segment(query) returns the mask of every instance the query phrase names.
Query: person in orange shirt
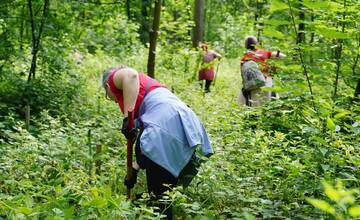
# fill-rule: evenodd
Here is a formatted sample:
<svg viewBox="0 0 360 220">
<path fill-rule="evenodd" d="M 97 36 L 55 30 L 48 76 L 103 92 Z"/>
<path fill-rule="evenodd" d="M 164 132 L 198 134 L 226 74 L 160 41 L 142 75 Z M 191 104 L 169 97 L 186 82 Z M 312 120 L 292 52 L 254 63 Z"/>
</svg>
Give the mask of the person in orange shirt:
<svg viewBox="0 0 360 220">
<path fill-rule="evenodd" d="M 286 55 L 282 53 L 278 50 L 279 51 L 274 51 L 263 49 L 259 49 L 255 47 L 258 45 L 258 39 L 254 36 L 249 36 L 245 38 L 245 48 L 249 50 L 249 51 L 245 53 L 242 57 L 240 61 L 241 66 L 246 62 L 251 60 L 256 62 L 260 68 L 262 73 L 263 73 L 266 81 L 265 86 L 268 87 L 273 87 L 273 81 L 271 75 L 270 67 L 267 61 L 268 59 L 281 58 L 286 57 Z M 262 89 L 257 89 L 249 91 L 244 91 L 244 88 L 240 93 L 238 100 L 238 104 L 245 104 L 249 106 L 258 106 L 262 104 L 266 101 L 271 99 L 271 97 L 275 97 L 277 94 L 270 92 L 260 90 Z"/>
</svg>

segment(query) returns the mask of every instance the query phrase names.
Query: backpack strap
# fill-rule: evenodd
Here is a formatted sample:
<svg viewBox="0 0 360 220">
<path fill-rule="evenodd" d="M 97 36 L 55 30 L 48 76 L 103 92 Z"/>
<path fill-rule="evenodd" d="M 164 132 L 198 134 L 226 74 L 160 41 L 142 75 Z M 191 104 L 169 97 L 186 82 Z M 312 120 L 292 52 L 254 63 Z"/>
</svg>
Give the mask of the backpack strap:
<svg viewBox="0 0 360 220">
<path fill-rule="evenodd" d="M 150 87 L 153 80 L 153 79 L 149 77 L 149 79 L 146 86 L 145 91 L 144 98 L 146 96 Z"/>
</svg>

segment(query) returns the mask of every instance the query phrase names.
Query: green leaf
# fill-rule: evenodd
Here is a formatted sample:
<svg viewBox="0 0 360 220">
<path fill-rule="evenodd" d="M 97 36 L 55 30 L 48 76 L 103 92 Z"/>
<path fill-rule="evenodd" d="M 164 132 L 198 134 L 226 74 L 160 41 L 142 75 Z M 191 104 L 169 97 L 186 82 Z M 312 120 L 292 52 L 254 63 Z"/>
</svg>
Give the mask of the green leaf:
<svg viewBox="0 0 360 220">
<path fill-rule="evenodd" d="M 320 146 L 323 145 L 327 145 L 327 141 L 325 141 L 322 137 L 316 136 L 313 137 L 313 139 L 318 143 L 316 144 Z M 320 149 L 320 151 L 323 151 L 323 149 Z M 327 148 L 326 151 L 327 153 Z"/>
<path fill-rule="evenodd" d="M 341 32 L 333 28 L 331 28 L 323 26 L 317 26 L 315 30 L 314 29 L 315 33 L 316 33 L 323 36 L 324 37 L 330 39 L 345 39 L 350 38 L 350 35 L 346 33 Z"/>
<path fill-rule="evenodd" d="M 64 215 L 64 219 L 66 220 L 70 220 L 73 215 L 75 206 L 72 206 L 68 208 L 64 210 L 63 209 Z"/>
<path fill-rule="evenodd" d="M 328 151 L 329 150 L 325 148 L 321 148 L 321 146 L 319 149 L 323 156 L 325 156 Z"/>
<path fill-rule="evenodd" d="M 308 202 L 315 207 L 321 209 L 321 210 L 331 214 L 334 215 L 335 213 L 335 209 L 328 203 L 326 201 L 315 199 L 310 198 L 306 198 L 307 202 Z"/>
<path fill-rule="evenodd" d="M 280 19 L 282 20 L 278 19 L 272 19 L 268 20 L 265 20 L 264 23 L 267 24 L 274 26 L 287 25 L 291 24 L 292 23 L 288 20 Z"/>
<path fill-rule="evenodd" d="M 270 11 L 270 13 L 272 13 L 276 11 L 281 10 L 288 9 L 288 5 L 285 3 L 279 0 L 273 0 L 271 4 Z"/>
<path fill-rule="evenodd" d="M 284 36 L 281 32 L 276 30 L 273 28 L 265 28 L 264 30 L 264 34 L 269 37 L 274 37 L 279 39 L 283 39 L 284 37 Z"/>
<path fill-rule="evenodd" d="M 327 171 L 329 170 L 330 166 L 325 164 L 321 164 L 322 169 L 326 172 Z"/>
<path fill-rule="evenodd" d="M 86 206 L 95 206 L 101 208 L 105 207 L 107 205 L 107 201 L 104 199 L 100 197 L 96 197 L 98 198 L 95 198 L 92 200 L 88 202 L 84 202 L 83 205 Z"/>
<path fill-rule="evenodd" d="M 16 209 L 18 213 L 21 213 L 27 215 L 31 214 L 32 210 L 30 208 L 26 207 L 19 207 Z"/>
<path fill-rule="evenodd" d="M 360 205 L 355 205 L 357 206 L 353 206 L 348 209 L 348 212 L 351 217 L 356 217 L 360 216 Z"/>
<path fill-rule="evenodd" d="M 320 9 L 329 9 L 330 7 L 329 3 L 326 1 L 317 1 L 309 0 L 305 0 L 301 3 L 309 9 L 315 9 L 313 10 Z"/>
<path fill-rule="evenodd" d="M 244 7 L 245 6 L 247 9 L 251 9 L 250 8 L 246 0 L 243 0 Z"/>
<path fill-rule="evenodd" d="M 195 202 L 194 202 L 191 207 L 193 211 L 194 209 L 195 211 L 200 210 L 201 207 L 199 203 Z"/>
<path fill-rule="evenodd" d="M 339 194 L 337 190 L 331 186 L 331 185 L 324 181 L 323 184 L 324 188 L 324 192 L 332 201 L 337 202 L 341 199 L 341 197 L 340 192 Z"/>
<path fill-rule="evenodd" d="M 327 128 L 333 131 L 336 129 L 336 126 L 334 122 L 331 118 L 328 118 L 327 121 Z"/>
<path fill-rule="evenodd" d="M 342 118 L 346 115 L 351 114 L 351 112 L 345 111 L 341 112 L 340 112 L 333 117 L 336 119 Z"/>
<path fill-rule="evenodd" d="M 62 188 L 61 185 L 57 185 L 54 189 L 57 194 L 60 194 L 62 192 Z"/>
<path fill-rule="evenodd" d="M 245 219 L 248 220 L 254 220 L 257 218 L 251 214 L 247 212 L 243 212 L 245 213 L 243 214 Z"/>
</svg>

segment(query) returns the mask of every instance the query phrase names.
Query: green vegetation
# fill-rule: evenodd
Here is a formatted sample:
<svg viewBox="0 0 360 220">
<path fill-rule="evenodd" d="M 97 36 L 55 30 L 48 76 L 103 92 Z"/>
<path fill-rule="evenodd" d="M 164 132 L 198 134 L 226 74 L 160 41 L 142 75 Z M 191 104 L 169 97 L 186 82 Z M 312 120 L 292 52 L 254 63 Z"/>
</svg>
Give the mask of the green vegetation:
<svg viewBox="0 0 360 220">
<path fill-rule="evenodd" d="M 191 29 L 193 25 L 193 1 L 176 1 L 168 0 L 163 7 L 157 50 L 155 76 L 194 110 L 204 123 L 211 139 L 215 154 L 201 167 L 201 171 L 187 189 L 178 188 L 169 195 L 177 219 L 355 219 L 360 217 L 360 106 L 356 87 L 360 80 L 358 60 L 360 42 L 358 1 L 258 1 L 258 6 L 251 1 L 206 1 L 205 40 L 225 57 L 220 64 L 216 84 L 210 93 L 204 95 L 194 77 L 199 52 L 191 48 Z M 112 65 L 122 63 L 146 72 L 148 48 L 144 26 L 145 18 L 151 20 L 151 12 L 144 18 L 141 3 L 153 1 L 133 1 L 128 15 L 125 3 L 105 4 L 112 1 L 50 1 L 48 15 L 45 19 L 37 59 L 36 74 L 29 80 L 33 51 L 32 29 L 29 20 L 28 0 L 4 0 L 0 4 L 0 219 L 159 219 L 159 213 L 146 202 L 146 193 L 132 202 L 126 200 L 126 189 L 123 184 L 126 168 L 126 141 L 120 132 L 122 117 L 117 105 L 106 100 L 100 85 L 100 73 Z M 241 88 L 239 58 L 245 51 L 242 43 L 245 35 L 259 33 L 264 48 L 282 51 L 288 55 L 285 60 L 272 62 L 277 68 L 274 90 L 280 93 L 280 98 L 257 108 L 239 107 L 236 100 Z M 33 1 L 36 35 L 41 25 L 45 0 Z M 299 12 L 305 12 L 305 41 L 296 43 L 299 39 Z M 136 194 L 146 192 L 146 177 L 141 172 L 139 181 L 134 190 Z M 30 124 L 26 124 L 26 106 L 30 106 Z"/>
</svg>

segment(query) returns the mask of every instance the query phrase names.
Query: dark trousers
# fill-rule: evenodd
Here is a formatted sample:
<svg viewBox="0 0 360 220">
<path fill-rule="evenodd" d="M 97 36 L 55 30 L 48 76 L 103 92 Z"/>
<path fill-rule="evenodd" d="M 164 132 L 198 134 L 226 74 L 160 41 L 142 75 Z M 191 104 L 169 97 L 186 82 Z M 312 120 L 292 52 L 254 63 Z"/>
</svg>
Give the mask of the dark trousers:
<svg viewBox="0 0 360 220">
<path fill-rule="evenodd" d="M 205 80 L 205 93 L 211 92 L 210 91 L 210 86 L 212 82 L 212 80 Z M 201 79 L 200 83 L 201 89 L 203 86 L 203 82 Z"/>
<path fill-rule="evenodd" d="M 251 106 L 251 104 L 249 100 L 251 99 L 251 91 L 250 90 L 246 90 L 243 88 L 242 87 L 242 92 L 244 96 L 246 101 L 246 105 L 249 106 Z"/>
<path fill-rule="evenodd" d="M 212 80 L 206 80 L 205 85 L 205 90 L 206 94 L 208 92 L 210 92 L 210 86 L 212 82 Z"/>
<path fill-rule="evenodd" d="M 145 169 L 146 173 L 147 184 L 148 192 L 151 197 L 151 203 L 159 208 L 162 214 L 166 215 L 166 219 L 171 220 L 173 219 L 172 208 L 168 202 L 159 201 L 165 192 L 172 189 L 178 183 L 178 178 L 174 177 L 171 173 L 157 164 L 141 153 L 140 146 L 140 142 L 139 140 L 141 135 L 139 135 L 135 147 L 135 153 L 137 162 L 142 169 Z"/>
<path fill-rule="evenodd" d="M 164 192 L 172 190 L 179 182 L 185 188 L 188 186 L 197 173 L 200 165 L 199 161 L 194 154 L 188 163 L 180 173 L 178 178 L 174 177 L 170 172 L 163 168 L 141 153 L 140 144 L 140 138 L 142 131 L 141 131 L 135 146 L 135 152 L 136 160 L 140 167 L 146 171 L 146 175 L 148 192 L 151 197 L 151 203 L 152 203 L 159 208 L 162 214 L 166 215 L 166 219 L 170 220 L 173 219 L 172 208 L 168 202 L 160 201 L 162 196 L 163 196 Z"/>
<path fill-rule="evenodd" d="M 147 186 L 149 194 L 151 195 L 152 203 L 159 208 L 161 213 L 166 215 L 166 219 L 173 219 L 172 208 L 168 202 L 160 201 L 164 193 L 165 192 L 175 187 L 179 179 L 175 177 L 169 172 L 146 157 L 144 155 L 145 165 L 146 176 L 147 182 Z"/>
</svg>

